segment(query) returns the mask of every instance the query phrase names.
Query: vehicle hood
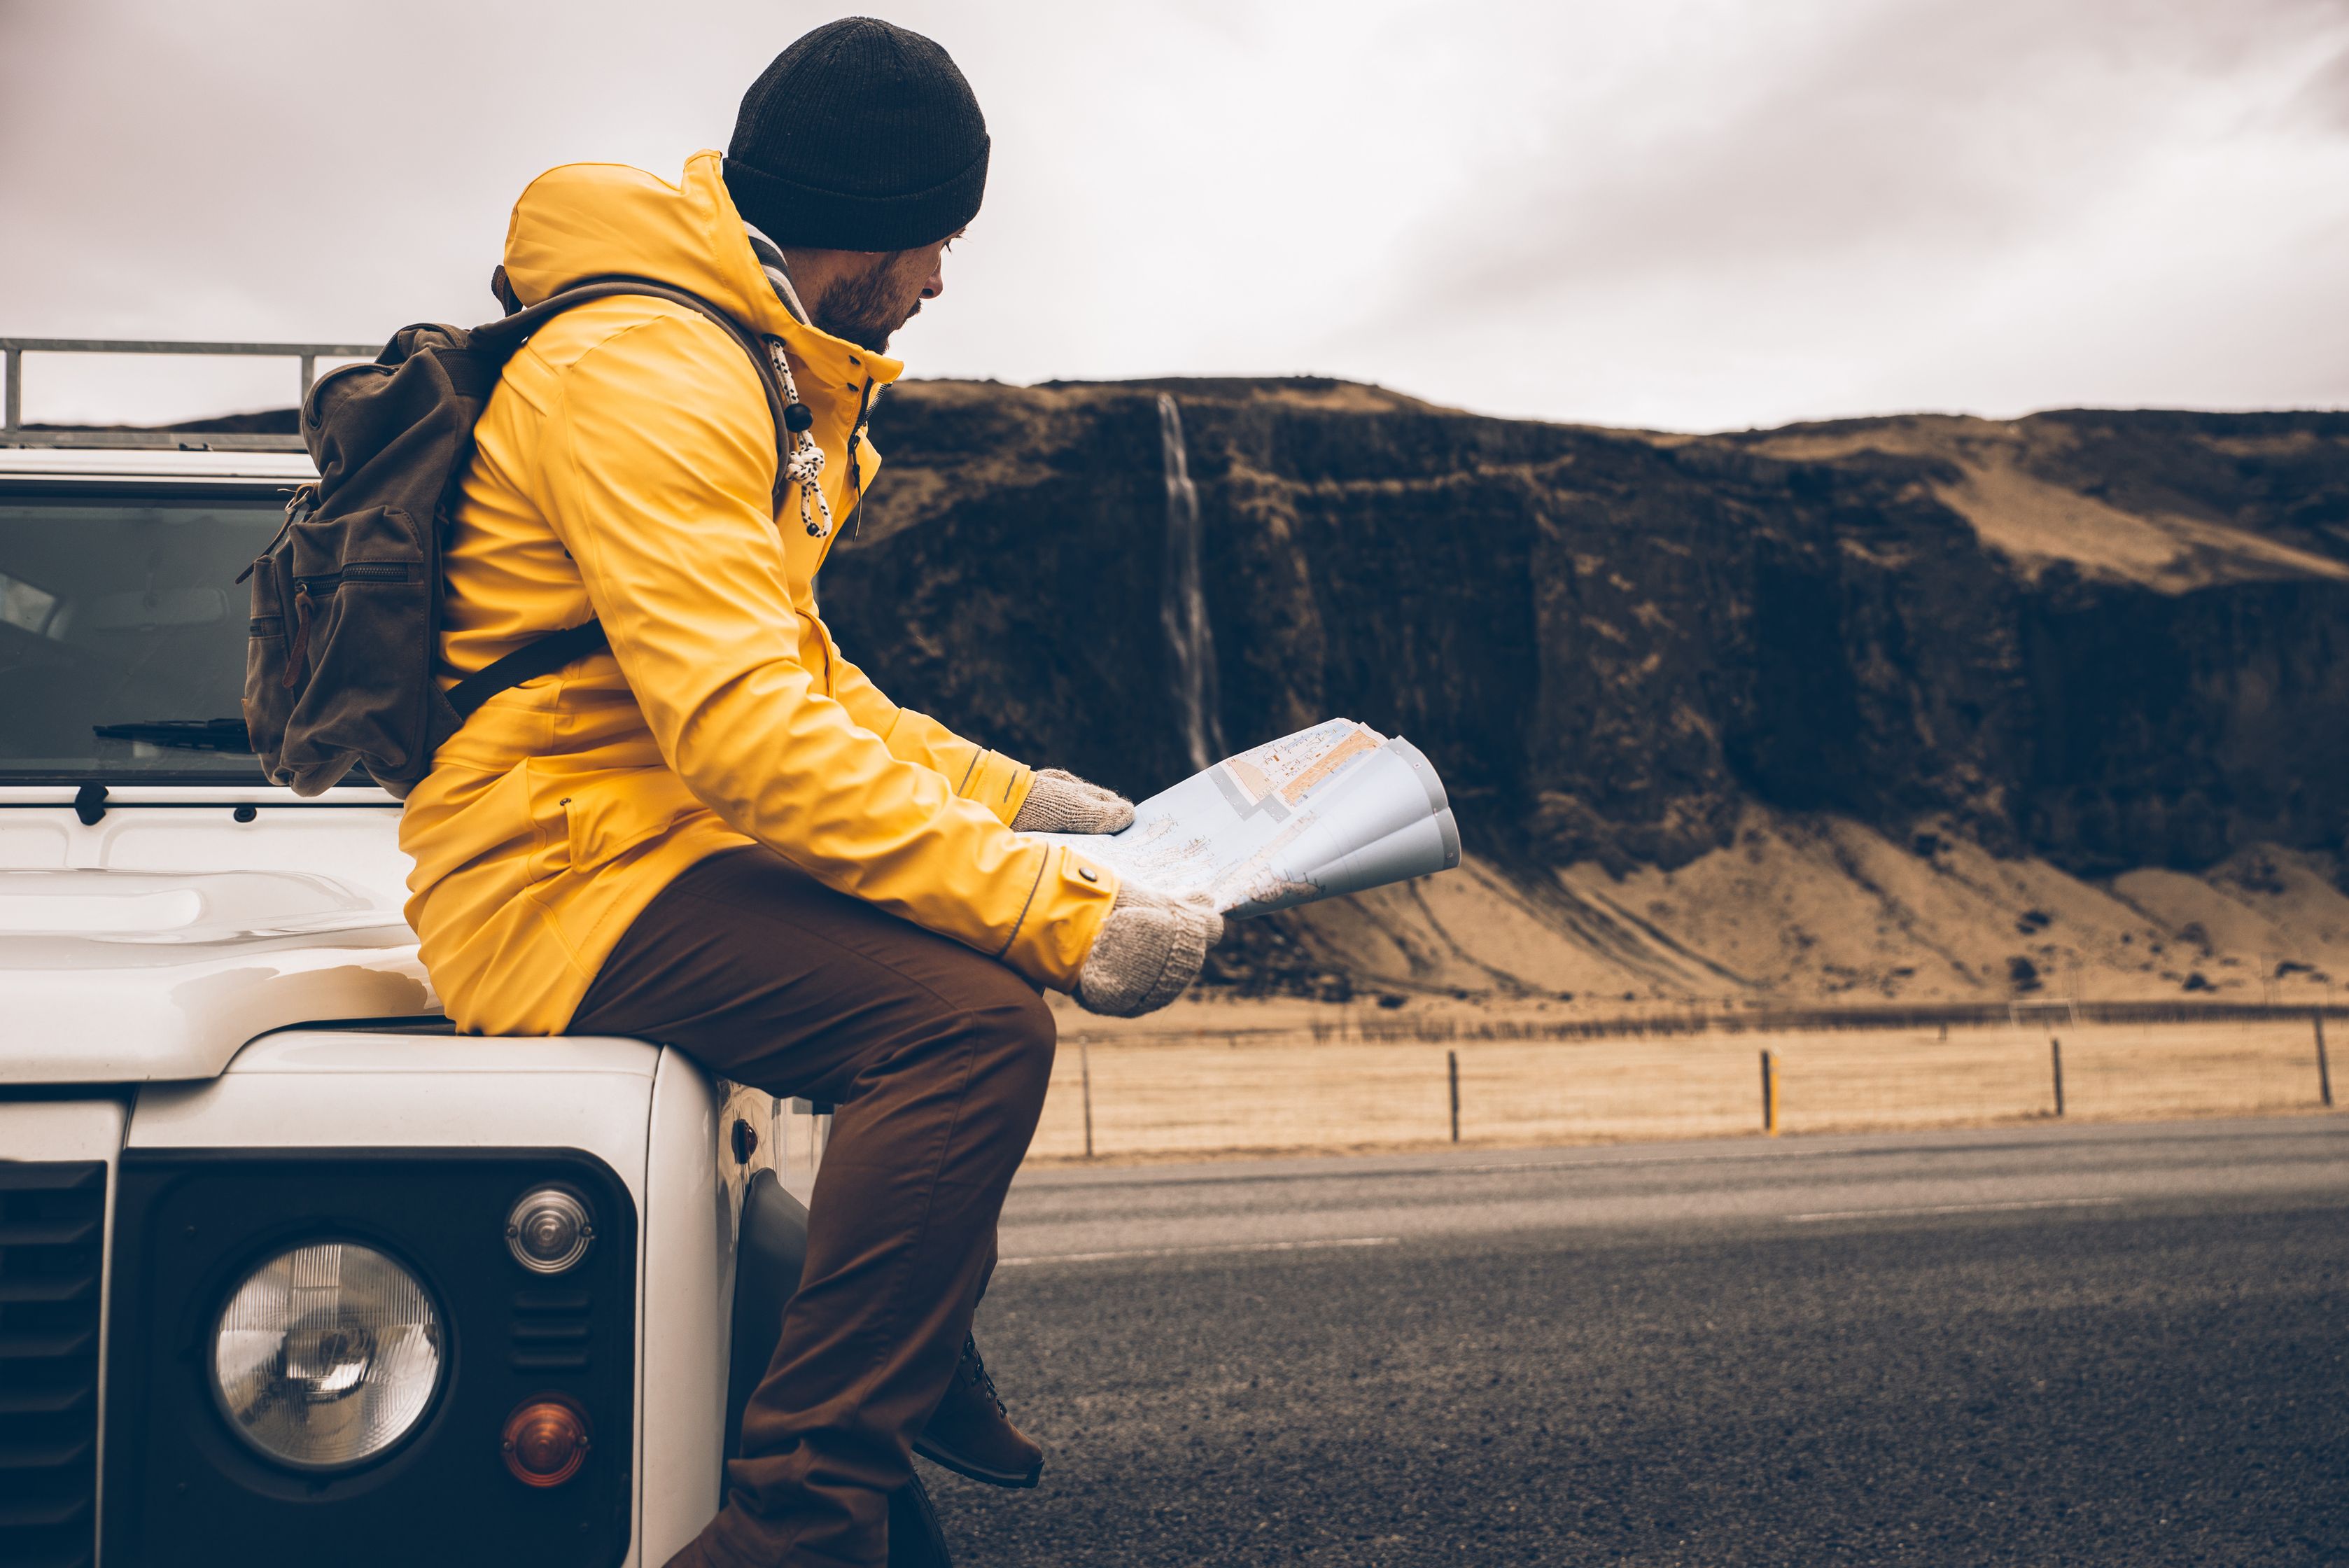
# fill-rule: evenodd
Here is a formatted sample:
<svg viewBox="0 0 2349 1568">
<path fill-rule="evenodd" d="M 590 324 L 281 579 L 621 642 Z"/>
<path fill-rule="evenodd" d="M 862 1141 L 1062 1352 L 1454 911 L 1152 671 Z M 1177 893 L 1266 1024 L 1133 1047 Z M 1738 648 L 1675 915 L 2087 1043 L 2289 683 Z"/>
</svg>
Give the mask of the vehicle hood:
<svg viewBox="0 0 2349 1568">
<path fill-rule="evenodd" d="M 0 871 L 0 1083 L 99 1083 L 212 1077 L 249 1040 L 295 1023 L 425 1014 L 440 1011 L 416 953 L 416 938 L 398 915 L 334 877 L 285 871 L 149 873 L 92 869 Z"/>
</svg>

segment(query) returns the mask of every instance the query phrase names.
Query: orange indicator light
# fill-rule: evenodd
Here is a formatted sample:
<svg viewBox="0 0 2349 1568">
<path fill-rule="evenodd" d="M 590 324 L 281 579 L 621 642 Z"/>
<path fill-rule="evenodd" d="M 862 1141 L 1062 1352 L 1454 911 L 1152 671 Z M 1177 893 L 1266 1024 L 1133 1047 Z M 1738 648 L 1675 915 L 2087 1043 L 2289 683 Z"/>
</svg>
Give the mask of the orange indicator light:
<svg viewBox="0 0 2349 1568">
<path fill-rule="evenodd" d="M 560 1485 L 577 1472 L 584 1463 L 591 1443 L 588 1419 L 577 1405 L 559 1396 L 545 1396 L 524 1402 L 507 1418 L 502 1436 L 502 1455 L 508 1469 L 520 1480 L 530 1487 L 547 1488 Z"/>
</svg>

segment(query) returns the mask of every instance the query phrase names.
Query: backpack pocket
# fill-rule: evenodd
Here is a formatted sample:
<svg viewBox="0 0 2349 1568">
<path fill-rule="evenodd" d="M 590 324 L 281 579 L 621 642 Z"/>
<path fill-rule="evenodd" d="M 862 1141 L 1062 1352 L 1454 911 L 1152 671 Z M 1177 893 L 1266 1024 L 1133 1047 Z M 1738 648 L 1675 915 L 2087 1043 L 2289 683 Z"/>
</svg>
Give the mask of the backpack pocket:
<svg viewBox="0 0 2349 1568">
<path fill-rule="evenodd" d="M 291 775 L 281 772 L 287 723 L 295 699 L 296 670 L 287 661 L 292 587 L 283 552 L 275 547 L 247 568 L 250 587 L 246 673 L 241 707 L 249 739 L 264 775 L 275 784 L 291 784 Z"/>
<path fill-rule="evenodd" d="M 261 608 L 264 573 L 255 573 L 255 638 L 282 636 L 282 670 L 277 685 L 291 699 L 284 722 L 284 744 L 274 775 L 306 795 L 335 783 L 357 755 L 368 758 L 380 782 L 399 791 L 428 770 L 432 742 L 429 680 L 419 686 L 416 671 L 431 670 L 435 657 L 435 585 L 429 581 L 425 546 L 415 520 L 401 509 L 380 506 L 294 523 L 275 559 L 277 604 L 269 614 Z M 248 695 L 252 696 L 257 671 L 248 659 Z M 255 656 L 265 660 L 274 654 L 257 640 Z"/>
</svg>

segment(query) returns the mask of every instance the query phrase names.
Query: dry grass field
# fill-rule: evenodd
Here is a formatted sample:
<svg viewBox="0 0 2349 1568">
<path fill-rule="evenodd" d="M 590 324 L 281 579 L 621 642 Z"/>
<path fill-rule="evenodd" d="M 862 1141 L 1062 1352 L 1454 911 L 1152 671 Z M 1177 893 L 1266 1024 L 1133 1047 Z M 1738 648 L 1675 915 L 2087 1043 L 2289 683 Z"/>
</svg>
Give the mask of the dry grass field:
<svg viewBox="0 0 2349 1568">
<path fill-rule="evenodd" d="M 1556 1041 L 1361 1039 L 1340 1024 L 1098 1036 L 1074 1029 L 1064 1038 L 1031 1160 L 1056 1162 L 1085 1158 L 1084 1078 L 1090 1074 L 1093 1152 L 1104 1159 L 1430 1147 L 1451 1141 L 1447 1052 L 1458 1054 L 1461 1142 L 1498 1147 L 1753 1134 L 1762 1130 L 1760 1052 L 1770 1051 L 1777 1069 L 1780 1131 L 1786 1134 L 1992 1124 L 2044 1119 L 2055 1115 L 2052 1042 L 2061 1040 L 2066 1118 L 2106 1120 L 2318 1110 L 2319 1082 L 2312 1025 L 2301 1019 L 2134 1025 L 2098 1024 L 1684 1033 Z"/>
</svg>

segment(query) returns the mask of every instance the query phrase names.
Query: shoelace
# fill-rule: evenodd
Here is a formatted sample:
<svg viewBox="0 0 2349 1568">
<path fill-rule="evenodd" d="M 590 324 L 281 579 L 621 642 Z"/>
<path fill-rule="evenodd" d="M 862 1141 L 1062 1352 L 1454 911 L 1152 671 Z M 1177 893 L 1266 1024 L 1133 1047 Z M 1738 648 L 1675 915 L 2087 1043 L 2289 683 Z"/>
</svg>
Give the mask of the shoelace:
<svg viewBox="0 0 2349 1568">
<path fill-rule="evenodd" d="M 999 1413 L 1008 1418 L 1008 1408 L 1000 1397 L 990 1374 L 986 1369 L 981 1355 L 977 1350 L 974 1337 L 967 1336 L 963 1357 L 969 1366 L 968 1377 L 974 1386 L 993 1403 Z"/>
</svg>

